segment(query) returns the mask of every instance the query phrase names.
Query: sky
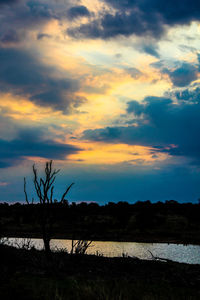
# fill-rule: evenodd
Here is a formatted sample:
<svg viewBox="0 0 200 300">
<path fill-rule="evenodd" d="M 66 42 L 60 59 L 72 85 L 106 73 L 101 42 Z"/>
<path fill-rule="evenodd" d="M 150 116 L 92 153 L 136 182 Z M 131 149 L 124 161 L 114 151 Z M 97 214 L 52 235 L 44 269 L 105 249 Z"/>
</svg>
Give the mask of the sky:
<svg viewBox="0 0 200 300">
<path fill-rule="evenodd" d="M 70 0 L 0 0 L 0 198 L 0 202 L 24 202 L 23 185 L 23 177 L 27 178 L 29 196 L 34 195 L 32 183 L 32 166 L 35 162 L 37 169 L 42 173 L 46 161 L 52 160 L 55 168 L 60 169 L 55 186 L 55 198 L 59 199 L 62 193 L 71 182 L 75 183 L 68 196 L 69 201 L 79 202 L 84 201 L 102 204 L 109 202 L 127 201 L 131 203 L 148 200 L 154 202 L 174 199 L 180 202 L 196 202 L 200 196 L 200 2 L 196 0 Z"/>
</svg>

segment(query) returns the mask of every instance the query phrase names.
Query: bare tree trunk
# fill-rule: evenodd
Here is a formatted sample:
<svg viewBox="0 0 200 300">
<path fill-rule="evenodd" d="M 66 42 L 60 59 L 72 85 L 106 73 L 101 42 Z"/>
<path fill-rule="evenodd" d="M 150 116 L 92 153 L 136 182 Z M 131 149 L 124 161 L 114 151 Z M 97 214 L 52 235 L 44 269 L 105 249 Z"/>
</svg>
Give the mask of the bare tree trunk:
<svg viewBox="0 0 200 300">
<path fill-rule="evenodd" d="M 50 213 L 49 209 L 48 204 L 46 204 L 46 203 L 42 205 L 41 220 L 42 234 L 42 238 L 43 240 L 45 253 L 47 258 L 49 258 L 51 253 L 50 244 L 51 237 L 50 239 L 51 234 L 49 228 L 49 213 Z"/>
<path fill-rule="evenodd" d="M 52 204 L 54 203 L 53 199 L 54 187 L 54 183 L 57 175 L 60 170 L 52 170 L 52 160 L 45 163 L 45 176 L 40 178 L 38 177 L 38 173 L 34 164 L 32 168 L 33 170 L 34 177 L 33 181 L 38 200 L 41 207 L 41 232 L 44 244 L 45 255 L 49 258 L 51 255 L 50 243 L 52 232 L 53 221 L 52 210 Z M 64 203 L 65 197 L 68 193 L 74 183 L 71 183 L 66 189 L 61 198 L 60 203 Z M 26 178 L 24 178 L 24 187 L 25 199 L 28 205 L 30 203 L 26 190 Z M 33 199 L 32 202 L 33 204 Z"/>
<path fill-rule="evenodd" d="M 43 236 L 44 247 L 46 256 L 49 258 L 51 253 L 50 244 L 50 238 L 46 237 Z"/>
</svg>

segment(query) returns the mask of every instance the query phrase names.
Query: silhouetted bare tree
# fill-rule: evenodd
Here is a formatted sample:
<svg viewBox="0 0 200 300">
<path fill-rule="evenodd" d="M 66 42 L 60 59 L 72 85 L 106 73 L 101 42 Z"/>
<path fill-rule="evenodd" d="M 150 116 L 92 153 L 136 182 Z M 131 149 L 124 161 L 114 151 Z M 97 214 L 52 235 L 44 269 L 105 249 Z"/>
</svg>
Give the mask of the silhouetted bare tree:
<svg viewBox="0 0 200 300">
<path fill-rule="evenodd" d="M 34 164 L 32 168 L 34 177 L 33 182 L 37 197 L 39 202 L 41 206 L 41 231 L 44 244 L 44 247 L 46 255 L 49 256 L 51 252 L 50 246 L 50 242 L 52 234 L 52 227 L 53 223 L 52 212 L 52 206 L 54 202 L 53 197 L 54 189 L 54 185 L 56 176 L 60 170 L 52 169 L 52 160 L 45 163 L 45 174 L 43 178 L 38 176 L 38 172 Z M 63 203 L 67 194 L 74 183 L 71 183 L 66 189 L 61 197 L 60 201 L 55 201 L 58 202 Z M 33 204 L 34 201 L 33 197 L 31 202 L 29 201 L 26 189 L 26 178 L 24 178 L 24 187 L 25 199 L 28 205 Z"/>
</svg>

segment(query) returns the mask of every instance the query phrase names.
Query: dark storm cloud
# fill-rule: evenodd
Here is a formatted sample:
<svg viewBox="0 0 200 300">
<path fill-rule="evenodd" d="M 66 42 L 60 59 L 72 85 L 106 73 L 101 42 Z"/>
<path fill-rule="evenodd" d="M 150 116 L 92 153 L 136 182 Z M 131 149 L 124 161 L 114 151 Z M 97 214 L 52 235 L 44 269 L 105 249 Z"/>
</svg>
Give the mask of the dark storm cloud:
<svg viewBox="0 0 200 300">
<path fill-rule="evenodd" d="M 58 18 L 56 12 L 51 5 L 51 4 L 44 3 L 37 1 L 28 1 L 26 4 L 26 5 L 29 10 L 29 16 L 38 19 L 49 19 Z"/>
<path fill-rule="evenodd" d="M 27 157 L 40 157 L 50 159 L 64 159 L 70 154 L 75 153 L 80 150 L 80 149 L 69 144 L 64 144 L 56 142 L 51 139 L 45 137 L 45 130 L 41 128 L 37 128 L 33 129 L 23 129 L 19 130 L 17 137 L 11 140 L 0 139 L 0 168 L 8 167 L 19 163 Z"/>
<path fill-rule="evenodd" d="M 188 86 L 191 82 L 195 81 L 198 77 L 198 70 L 197 66 L 184 62 L 183 62 L 181 66 L 177 68 L 172 71 L 168 69 L 163 69 L 163 71 L 161 72 L 168 74 L 172 82 L 175 87 L 183 87 Z"/>
<path fill-rule="evenodd" d="M 191 63 L 184 61 L 171 61 L 173 62 L 165 61 L 161 60 L 154 63 L 151 63 L 150 66 L 154 68 L 159 69 L 162 74 L 167 74 L 172 83 L 173 83 L 174 87 L 185 87 L 189 85 L 194 81 L 198 79 L 199 67 L 200 63 L 199 62 L 199 57 L 197 53 L 197 63 Z"/>
<path fill-rule="evenodd" d="M 200 72 L 200 53 L 198 53 L 197 56 L 199 66 L 198 69 Z"/>
<path fill-rule="evenodd" d="M 0 5 L 11 5 L 16 3 L 20 1 L 18 0 L 0 0 Z"/>
<path fill-rule="evenodd" d="M 74 37 L 78 37 L 82 36 L 88 38 L 101 38 L 105 39 L 114 37 L 120 35 L 128 36 L 132 34 L 139 36 L 151 36 L 157 38 L 161 37 L 166 30 L 166 26 L 185 25 L 193 21 L 200 19 L 200 2 L 197 0 L 178 0 L 175 2 L 172 0 L 167 1 L 163 0 L 124 0 L 120 1 L 112 0 L 103 0 L 108 4 L 116 9 L 114 13 L 106 12 L 101 14 L 92 22 L 73 28 L 68 28 L 68 34 Z"/>
<path fill-rule="evenodd" d="M 21 41 L 21 35 L 16 31 L 12 29 L 10 30 L 8 30 L 4 35 L 3 33 L 0 37 L 0 42 L 6 45 L 12 43 L 16 44 Z"/>
<path fill-rule="evenodd" d="M 187 102 L 192 103 L 192 102 L 197 103 L 199 102 L 200 104 L 200 87 L 199 86 L 191 88 L 187 88 L 179 90 L 175 90 L 170 92 L 168 92 L 165 94 L 169 97 L 172 97 L 179 101 L 183 102 Z"/>
<path fill-rule="evenodd" d="M 33 55 L 24 51 L 8 48 L 2 48 L 0 51 L 0 91 L 12 91 L 13 93 L 26 95 L 32 101 L 41 106 L 49 106 L 57 110 L 62 110 L 65 112 L 69 112 L 71 108 L 78 106 L 84 100 L 74 96 L 74 93 L 79 89 L 79 85 L 78 81 L 67 78 L 63 79 L 57 78 L 52 74 L 56 71 L 53 68 L 42 65 Z"/>
<path fill-rule="evenodd" d="M 1 31 L 4 32 L 8 28 L 9 30 L 14 28 L 19 30 L 23 29 L 25 30 L 31 27 L 36 27 L 40 26 L 44 22 L 46 22 L 52 19 L 59 19 L 59 15 L 56 11 L 54 7 L 50 1 L 47 6 L 47 4 L 37 1 L 23 1 L 17 0 L 19 1 L 4 1 L 4 3 L 9 4 L 16 4 L 12 8 L 6 5 L 1 7 L 2 11 L 1 20 Z"/>
<path fill-rule="evenodd" d="M 98 19 L 86 24 L 84 24 L 79 27 L 71 28 L 67 29 L 67 33 L 71 36 L 77 38 L 85 37 L 86 38 L 98 38 L 107 39 L 112 38 L 119 35 L 129 36 L 133 34 L 140 36 L 147 35 L 151 36 L 158 37 L 162 35 L 163 31 L 162 25 L 159 19 L 148 23 L 143 21 L 139 13 L 134 11 L 134 15 L 118 12 L 114 15 L 109 13 L 105 14 L 102 18 Z"/>
<path fill-rule="evenodd" d="M 128 113 L 132 113 L 133 111 L 134 115 L 139 116 L 144 112 L 144 105 L 139 103 L 139 102 L 134 100 L 128 103 L 127 111 Z"/>
<path fill-rule="evenodd" d="M 89 11 L 85 6 L 81 5 L 79 6 L 75 6 L 70 8 L 67 13 L 67 17 L 70 19 L 74 19 L 80 17 L 86 17 L 90 16 L 90 12 Z"/>
<path fill-rule="evenodd" d="M 193 20 L 199 20 L 200 14 L 200 4 L 198 0 L 168 0 L 167 2 L 163 0 L 122 0 L 118 1 L 114 0 L 105 0 L 103 1 L 118 9 L 125 9 L 130 10 L 135 9 L 139 9 L 140 12 L 148 12 L 158 18 L 159 16 L 163 19 L 163 23 L 168 24 L 185 24 L 190 22 Z"/>
<path fill-rule="evenodd" d="M 194 163 L 199 164 L 200 162 L 200 141 L 199 137 L 200 127 L 200 101 L 192 102 L 180 102 L 180 104 L 174 104 L 171 99 L 155 97 L 148 97 L 140 104 L 135 101 L 128 102 L 127 112 L 129 115 L 133 113 L 135 116 L 139 116 L 143 115 L 143 120 L 139 119 L 137 126 L 117 127 L 108 127 L 100 129 L 84 131 L 83 138 L 89 140 L 116 143 L 123 143 L 135 145 L 149 146 L 154 147 L 156 151 L 160 151 L 167 152 L 172 155 L 178 156 L 182 155 L 193 159 Z"/>
<path fill-rule="evenodd" d="M 16 0 L 3 0 L 5 1 L 0 0 L 1 11 L 1 15 L 0 38 L 1 44 L 5 43 L 7 46 L 7 36 L 9 37 L 14 30 L 17 34 L 17 44 L 19 41 L 23 42 L 25 38 L 27 38 L 30 32 L 32 33 L 32 30 L 37 30 L 35 31 L 41 32 L 44 25 L 52 20 L 57 20 L 61 21 L 66 19 L 66 16 L 68 9 L 71 5 L 71 0 L 62 1 L 58 2 L 53 0 L 46 1 L 42 1 Z"/>
</svg>

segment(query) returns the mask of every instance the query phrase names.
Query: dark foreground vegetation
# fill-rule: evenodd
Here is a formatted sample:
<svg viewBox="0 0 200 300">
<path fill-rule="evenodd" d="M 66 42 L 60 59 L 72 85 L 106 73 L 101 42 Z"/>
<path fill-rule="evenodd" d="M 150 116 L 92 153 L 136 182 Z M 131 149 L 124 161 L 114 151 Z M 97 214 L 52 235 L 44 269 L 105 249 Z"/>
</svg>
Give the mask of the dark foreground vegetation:
<svg viewBox="0 0 200 300">
<path fill-rule="evenodd" d="M 63 203 L 53 203 L 49 205 L 48 212 L 51 217 L 51 238 L 67 238 L 93 240 L 141 241 L 142 242 L 167 242 L 200 244 L 200 205 L 191 203 L 181 204 L 174 201 L 167 201 L 163 203 L 160 202 L 153 204 L 149 201 L 143 202 L 138 202 L 134 204 L 129 204 L 125 202 L 111 203 L 101 206 L 95 203 L 78 203 L 80 204 L 73 203 L 69 205 L 68 201 L 64 200 Z M 0 211 L 1 235 L 5 236 L 20 237 L 42 237 L 40 221 L 43 207 L 39 204 L 22 204 L 18 203 L 10 205 L 6 203 L 0 203 Z"/>
<path fill-rule="evenodd" d="M 42 299 L 47 300 L 93 299 L 97 300 L 156 299 L 200 299 L 200 265 L 193 265 L 181 264 L 170 261 L 146 261 L 128 257 L 114 258 L 88 255 L 84 254 L 92 240 L 105 240 L 157 242 L 193 243 L 200 244 L 200 204 L 180 204 L 174 201 L 152 204 L 148 201 L 129 204 L 125 202 L 111 203 L 101 206 L 95 203 L 69 204 L 65 198 L 71 188 L 73 183 L 66 188 L 62 196 L 58 201 L 54 199 L 54 182 L 59 171 L 52 168 L 52 161 L 45 163 L 44 177 L 39 176 L 35 166 L 33 164 L 34 186 L 37 197 L 36 202 L 30 199 L 26 187 L 26 181 L 24 177 L 24 191 L 26 204 L 17 203 L 12 205 L 5 203 L 0 203 L 0 299 L 7 300 L 38 300 Z M 43 239 L 44 251 L 38 251 L 28 243 L 19 249 L 3 244 L 1 237 L 39 237 Z M 72 248 L 69 254 L 65 251 L 51 252 L 50 243 L 51 238 L 59 238 L 72 239 Z"/>
<path fill-rule="evenodd" d="M 0 245 L 0 299 L 7 300 L 12 300 L 16 299 L 25 300 L 69 300 L 73 299 L 98 300 L 155 299 L 200 299 L 200 266 L 175 263 L 174 262 L 146 261 L 127 257 L 121 258 L 107 258 L 98 256 L 84 255 L 71 255 L 64 252 L 52 253 L 51 260 L 47 259 L 44 251 L 19 249 L 3 245 Z"/>
</svg>

